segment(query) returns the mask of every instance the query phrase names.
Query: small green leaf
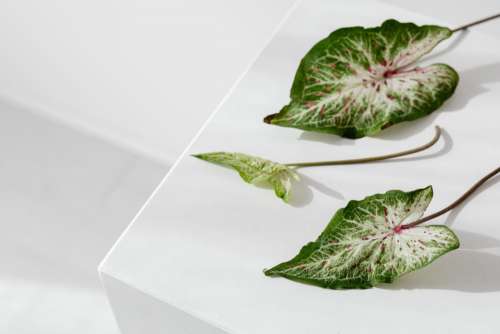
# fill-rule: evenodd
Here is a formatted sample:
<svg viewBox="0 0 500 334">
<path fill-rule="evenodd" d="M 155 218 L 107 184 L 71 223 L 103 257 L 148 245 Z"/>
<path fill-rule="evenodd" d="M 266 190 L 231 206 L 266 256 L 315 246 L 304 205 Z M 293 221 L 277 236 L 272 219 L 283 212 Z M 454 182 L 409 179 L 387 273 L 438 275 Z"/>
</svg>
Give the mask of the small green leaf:
<svg viewBox="0 0 500 334">
<path fill-rule="evenodd" d="M 297 281 L 334 289 L 353 288 L 368 288 L 381 283 L 390 283 L 400 276 L 425 266 L 444 254 L 459 247 L 459 239 L 448 227 L 441 225 L 418 226 L 401 230 L 402 225 L 414 221 L 422 216 L 432 198 L 432 188 L 430 187 L 409 192 L 395 190 L 370 196 L 360 201 L 350 201 L 345 208 L 338 210 L 326 228 L 317 240 L 304 246 L 295 258 L 264 271 L 267 276 L 280 276 Z"/>
<path fill-rule="evenodd" d="M 401 23 L 395 20 L 387 20 L 379 27 L 372 28 L 354 27 L 338 29 L 314 46 L 302 60 L 295 77 L 291 91 L 291 102 L 278 113 L 267 116 L 264 120 L 266 123 L 312 131 L 325 132 L 351 138 L 357 138 L 378 133 L 381 130 L 399 122 L 414 120 L 429 114 L 438 108 L 453 94 L 460 78 L 454 69 L 444 64 L 435 64 L 425 67 L 412 67 L 416 61 L 429 52 L 440 42 L 451 36 L 452 32 L 448 28 L 430 25 L 418 26 L 412 23 Z"/>
<path fill-rule="evenodd" d="M 273 187 L 275 194 L 286 202 L 288 202 L 292 183 L 292 179 L 299 180 L 298 174 L 292 169 L 284 165 L 264 159 L 240 153 L 217 152 L 192 155 L 195 157 L 214 163 L 230 167 L 237 171 L 245 182 L 256 185 L 267 185 Z"/>
</svg>

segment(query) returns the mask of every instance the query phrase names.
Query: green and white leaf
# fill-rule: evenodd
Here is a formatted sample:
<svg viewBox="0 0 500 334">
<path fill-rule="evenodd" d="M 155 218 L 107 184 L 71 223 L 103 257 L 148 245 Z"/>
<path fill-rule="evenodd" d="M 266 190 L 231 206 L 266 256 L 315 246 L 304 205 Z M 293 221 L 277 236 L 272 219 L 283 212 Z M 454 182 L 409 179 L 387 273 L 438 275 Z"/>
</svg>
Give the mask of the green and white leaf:
<svg viewBox="0 0 500 334">
<path fill-rule="evenodd" d="M 241 153 L 217 152 L 192 155 L 198 158 L 204 160 L 214 163 L 230 167 L 236 170 L 245 182 L 256 185 L 266 185 L 271 186 L 274 190 L 276 195 L 288 203 L 292 184 L 292 180 L 299 180 L 298 174 L 292 169 L 285 165 L 261 158 Z"/>
<path fill-rule="evenodd" d="M 395 190 L 370 196 L 360 201 L 350 201 L 346 207 L 338 210 L 326 228 L 317 240 L 304 246 L 295 258 L 264 271 L 267 276 L 280 276 L 297 281 L 334 289 L 353 288 L 369 288 L 381 283 L 391 283 L 397 278 L 427 265 L 442 255 L 459 247 L 459 239 L 448 227 L 441 225 L 418 226 L 401 230 L 402 225 L 414 221 L 422 216 L 432 198 L 432 188 L 430 187 L 409 192 Z"/>
<path fill-rule="evenodd" d="M 303 58 L 295 76 L 291 92 L 291 101 L 277 114 L 268 115 L 264 120 L 266 123 L 312 131 L 325 132 L 351 138 L 357 138 L 378 133 L 380 130 L 400 122 L 413 120 L 429 114 L 441 106 L 454 92 L 459 80 L 457 72 L 446 64 L 435 64 L 425 67 L 414 66 L 416 61 L 429 52 L 439 43 L 453 34 L 449 28 L 430 25 L 418 26 L 412 23 L 401 23 L 393 19 L 385 21 L 380 27 L 371 28 L 353 27 L 338 29 L 316 44 Z"/>
</svg>

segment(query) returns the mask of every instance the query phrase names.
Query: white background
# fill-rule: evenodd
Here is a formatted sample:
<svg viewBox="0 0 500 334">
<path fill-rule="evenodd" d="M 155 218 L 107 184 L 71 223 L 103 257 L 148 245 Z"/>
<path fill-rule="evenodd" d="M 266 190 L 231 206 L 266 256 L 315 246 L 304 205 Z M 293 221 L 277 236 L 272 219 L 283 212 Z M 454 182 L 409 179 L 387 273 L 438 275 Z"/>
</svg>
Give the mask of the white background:
<svg viewBox="0 0 500 334">
<path fill-rule="evenodd" d="M 138 209 L 195 132 L 269 37 L 272 31 L 291 4 L 292 0 L 266 1 L 151 1 L 122 1 L 5 0 L 0 3 L 0 119 L 1 123 L 0 204 L 2 211 L 0 246 L 0 333 L 116 333 L 116 328 L 96 275 L 95 266 Z M 498 1 L 466 2 L 459 5 L 451 1 L 396 2 L 401 6 L 457 24 L 495 11 Z M 499 23 L 491 23 L 477 29 L 491 33 L 500 32 Z"/>
<path fill-rule="evenodd" d="M 187 0 L 177 1 L 145 0 L 90 0 L 86 1 L 60 0 L 3 0 L 0 4 L 0 38 L 3 50 L 0 54 L 0 95 L 28 104 L 34 109 L 44 111 L 61 119 L 139 150 L 171 164 L 239 75 L 256 55 L 293 0 L 255 1 L 216 0 L 212 1 Z"/>
<path fill-rule="evenodd" d="M 0 227 L 0 334 L 48 334 L 87 333 L 114 334 L 118 331 L 97 275 L 97 264 L 138 210 L 187 143 L 240 74 L 257 54 L 290 4 L 290 0 L 268 1 L 161 1 L 151 0 L 131 1 L 5 0 L 0 2 L 0 146 Z"/>
</svg>

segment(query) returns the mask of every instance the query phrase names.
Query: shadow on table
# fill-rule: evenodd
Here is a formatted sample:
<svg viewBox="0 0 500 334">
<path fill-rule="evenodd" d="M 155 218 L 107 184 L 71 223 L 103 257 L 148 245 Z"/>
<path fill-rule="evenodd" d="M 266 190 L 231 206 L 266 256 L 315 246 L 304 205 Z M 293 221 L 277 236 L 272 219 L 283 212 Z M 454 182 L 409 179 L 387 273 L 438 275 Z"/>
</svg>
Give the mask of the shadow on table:
<svg viewBox="0 0 500 334">
<path fill-rule="evenodd" d="M 301 180 L 293 183 L 292 195 L 289 204 L 295 207 L 302 207 L 310 203 L 314 197 L 311 187 L 322 193 L 333 198 L 344 200 L 344 196 L 339 192 L 307 176 L 300 174 Z M 428 154 L 419 155 L 419 153 L 415 156 L 411 156 L 386 160 L 382 161 L 372 162 L 373 163 L 401 163 L 435 158 L 446 154 L 451 151 L 454 142 L 448 132 L 444 129 L 442 129 L 442 137 L 441 141 L 443 141 L 442 147 L 436 152 Z M 335 168 L 335 166 L 331 166 L 330 168 Z"/>
<path fill-rule="evenodd" d="M 314 189 L 323 194 L 335 199 L 344 200 L 344 196 L 339 192 L 331 188 L 326 185 L 315 180 L 310 177 L 300 173 L 300 181 L 294 182 L 293 186 L 292 195 L 289 204 L 295 207 L 302 207 L 310 203 L 314 196 L 312 189 Z"/>
<path fill-rule="evenodd" d="M 409 162 L 423 160 L 431 159 L 442 156 L 448 153 L 452 150 L 453 146 L 453 141 L 446 129 L 442 128 L 441 137 L 442 144 L 438 143 L 434 145 L 442 145 L 438 151 L 429 154 L 425 154 L 425 151 L 421 152 L 405 157 L 391 159 L 375 162 L 373 163 L 394 163 Z"/>
<path fill-rule="evenodd" d="M 500 240 L 487 236 L 475 233 L 457 230 L 456 233 L 461 241 L 461 248 L 443 256 L 427 267 L 407 275 L 390 285 L 389 284 L 381 286 L 381 288 L 391 290 L 410 289 L 429 289 L 452 290 L 467 292 L 487 292 L 500 291 L 500 256 L 482 250 L 489 248 L 496 248 L 500 247 Z"/>
<path fill-rule="evenodd" d="M 325 133 L 316 132 L 308 131 L 302 131 L 298 139 L 302 141 L 309 141 L 341 146 L 353 146 L 357 143 L 355 139 L 345 138 L 337 135 Z"/>
<path fill-rule="evenodd" d="M 344 200 L 344 196 L 339 192 L 307 176 L 300 174 L 301 180 L 293 184 L 292 195 L 290 201 L 291 206 L 302 207 L 310 203 L 313 198 L 313 193 L 311 187 L 322 193 L 333 198 Z M 429 154 L 425 154 L 405 157 L 386 160 L 382 161 L 372 162 L 373 164 L 380 163 L 399 163 L 430 159 L 445 155 L 450 152 L 453 146 L 453 141 L 451 137 L 445 129 L 442 129 L 442 137 L 441 141 L 443 141 L 442 147 L 436 152 Z M 330 168 L 335 168 L 335 166 L 331 166 Z"/>
</svg>

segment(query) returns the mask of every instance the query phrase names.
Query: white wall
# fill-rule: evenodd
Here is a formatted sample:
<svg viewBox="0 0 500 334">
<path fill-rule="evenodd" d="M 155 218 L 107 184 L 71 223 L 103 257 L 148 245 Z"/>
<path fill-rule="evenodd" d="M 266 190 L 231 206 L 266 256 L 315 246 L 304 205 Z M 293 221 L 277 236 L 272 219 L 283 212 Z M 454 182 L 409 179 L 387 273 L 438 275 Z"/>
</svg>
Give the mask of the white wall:
<svg viewBox="0 0 500 334">
<path fill-rule="evenodd" d="M 59 118 L 151 155 L 171 164 L 249 63 L 258 53 L 293 0 L 251 1 L 217 0 L 210 1 L 190 0 L 89 0 L 83 1 L 61 0 L 3 0 L 0 4 L 0 95 L 31 105 L 34 110 L 42 110 Z"/>
</svg>

